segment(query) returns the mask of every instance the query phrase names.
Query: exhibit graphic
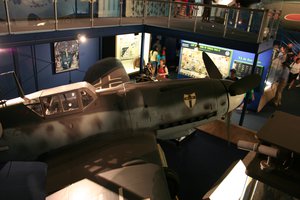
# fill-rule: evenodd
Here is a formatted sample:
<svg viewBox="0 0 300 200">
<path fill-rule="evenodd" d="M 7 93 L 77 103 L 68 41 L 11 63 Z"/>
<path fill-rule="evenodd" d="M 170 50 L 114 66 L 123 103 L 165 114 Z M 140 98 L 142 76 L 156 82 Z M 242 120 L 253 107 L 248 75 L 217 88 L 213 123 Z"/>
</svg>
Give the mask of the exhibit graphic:
<svg viewBox="0 0 300 200">
<path fill-rule="evenodd" d="M 253 66 L 252 64 L 240 62 L 236 60 L 233 63 L 233 64 L 232 68 L 236 70 L 236 76 L 239 78 L 241 78 L 251 74 Z M 263 72 L 263 67 L 261 66 L 257 66 L 254 71 L 255 74 L 259 74 L 261 76 Z"/>
<path fill-rule="evenodd" d="M 138 34 L 131 34 L 117 35 L 116 38 L 116 58 L 120 59 L 125 68 L 125 69 L 128 74 L 132 73 L 137 72 L 140 70 L 140 60 L 141 46 L 141 42 L 142 34 L 140 33 Z M 148 54 L 150 46 L 150 34 L 145 34 L 144 51 L 145 52 L 144 57 L 144 61 L 148 60 Z"/>
<path fill-rule="evenodd" d="M 72 40 L 70 41 L 55 42 L 54 45 L 55 65 L 55 73 L 59 73 L 67 71 L 74 70 L 79 68 L 79 44 L 78 40 Z"/>
<path fill-rule="evenodd" d="M 204 78 L 208 76 L 202 57 L 202 51 L 206 52 L 209 56 L 216 64 L 219 70 L 224 78 L 228 75 L 230 67 L 231 58 L 232 50 L 222 48 L 189 41 L 182 41 L 182 45 L 181 52 L 180 61 L 179 65 L 180 67 L 179 73 L 183 75 L 195 78 Z"/>
</svg>

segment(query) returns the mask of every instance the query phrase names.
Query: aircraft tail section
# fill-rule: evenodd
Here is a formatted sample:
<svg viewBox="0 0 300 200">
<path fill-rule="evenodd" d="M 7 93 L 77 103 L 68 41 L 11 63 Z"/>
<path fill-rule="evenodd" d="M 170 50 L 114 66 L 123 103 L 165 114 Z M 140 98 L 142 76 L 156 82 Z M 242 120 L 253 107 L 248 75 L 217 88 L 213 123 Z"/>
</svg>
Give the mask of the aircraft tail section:
<svg viewBox="0 0 300 200">
<path fill-rule="evenodd" d="M 111 57 L 100 60 L 93 65 L 89 68 L 85 75 L 84 80 L 94 85 L 95 87 L 100 88 L 107 88 L 114 87 L 118 85 L 129 81 L 130 80 L 128 75 L 125 70 L 125 69 L 120 60 L 117 59 L 112 57 Z"/>
</svg>

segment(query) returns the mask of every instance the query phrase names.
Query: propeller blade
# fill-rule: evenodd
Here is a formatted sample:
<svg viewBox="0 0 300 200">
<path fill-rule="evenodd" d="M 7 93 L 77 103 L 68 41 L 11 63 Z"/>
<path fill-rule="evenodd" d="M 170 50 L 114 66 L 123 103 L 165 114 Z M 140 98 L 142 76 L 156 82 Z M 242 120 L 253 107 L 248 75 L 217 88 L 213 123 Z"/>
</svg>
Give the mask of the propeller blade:
<svg viewBox="0 0 300 200">
<path fill-rule="evenodd" d="M 221 73 L 220 72 L 217 67 L 208 55 L 204 52 L 202 52 L 202 56 L 205 66 L 205 67 L 210 78 L 217 79 L 221 79 L 223 78 Z"/>
<path fill-rule="evenodd" d="M 235 96 L 235 95 L 239 95 L 245 93 L 250 90 L 253 89 L 259 85 L 261 81 L 261 77 L 257 74 L 254 74 L 246 76 L 241 79 L 236 81 L 229 86 L 229 91 L 230 95 Z"/>
</svg>

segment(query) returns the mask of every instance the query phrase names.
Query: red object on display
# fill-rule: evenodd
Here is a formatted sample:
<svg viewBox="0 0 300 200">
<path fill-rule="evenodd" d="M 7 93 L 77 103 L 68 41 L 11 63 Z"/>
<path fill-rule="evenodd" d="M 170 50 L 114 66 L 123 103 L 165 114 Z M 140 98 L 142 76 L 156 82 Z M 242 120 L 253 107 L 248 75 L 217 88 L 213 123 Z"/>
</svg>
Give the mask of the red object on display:
<svg viewBox="0 0 300 200">
<path fill-rule="evenodd" d="M 285 15 L 284 19 L 290 21 L 299 21 L 300 23 L 300 14 L 287 14 L 289 15 Z"/>
</svg>

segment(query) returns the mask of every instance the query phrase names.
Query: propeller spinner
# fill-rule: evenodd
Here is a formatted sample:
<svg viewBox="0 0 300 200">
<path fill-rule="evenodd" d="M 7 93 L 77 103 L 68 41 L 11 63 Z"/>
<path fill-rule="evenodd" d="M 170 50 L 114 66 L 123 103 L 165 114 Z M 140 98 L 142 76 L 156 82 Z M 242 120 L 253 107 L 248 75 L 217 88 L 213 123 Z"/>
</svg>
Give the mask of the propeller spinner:
<svg viewBox="0 0 300 200">
<path fill-rule="evenodd" d="M 259 85 L 261 80 L 260 76 L 256 74 L 252 74 L 247 76 L 246 76 L 241 79 L 231 83 L 227 88 L 230 95 L 228 95 L 229 99 L 229 105 L 228 112 L 225 117 L 225 118 L 227 137 L 228 143 L 230 140 L 230 132 L 231 116 L 232 110 L 233 110 L 238 106 L 240 105 L 244 98 L 244 94 Z M 217 79 L 223 79 L 222 75 L 219 70 L 215 64 L 208 55 L 204 52 L 203 51 L 202 55 L 205 66 L 205 67 L 210 78 Z"/>
<path fill-rule="evenodd" d="M 260 84 L 261 79 L 259 75 L 255 74 L 251 74 L 251 75 L 246 76 L 241 79 L 234 82 L 229 86 L 229 92 L 231 96 L 239 95 L 243 94 L 252 89 L 256 87 Z M 207 54 L 208 53 L 203 52 L 202 55 L 206 70 L 209 75 L 210 78 L 217 79 L 221 79 L 223 78 L 222 75 L 219 70 L 215 64 Z"/>
</svg>

